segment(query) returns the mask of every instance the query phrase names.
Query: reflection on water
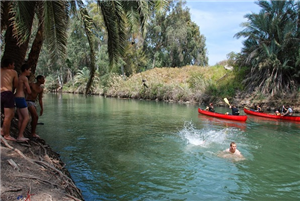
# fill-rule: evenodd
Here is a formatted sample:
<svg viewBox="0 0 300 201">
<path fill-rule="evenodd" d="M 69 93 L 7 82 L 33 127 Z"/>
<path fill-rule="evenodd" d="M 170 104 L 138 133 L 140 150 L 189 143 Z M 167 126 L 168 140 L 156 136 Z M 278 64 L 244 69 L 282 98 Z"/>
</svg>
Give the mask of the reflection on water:
<svg viewBox="0 0 300 201">
<path fill-rule="evenodd" d="M 86 200 L 297 200 L 300 196 L 300 161 L 299 150 L 300 138 L 298 124 L 294 124 L 269 121 L 257 121 L 250 118 L 244 123 L 235 122 L 207 117 L 203 115 L 198 115 L 197 106 L 144 101 L 110 99 L 94 96 L 85 98 L 79 95 L 62 94 L 58 95 L 46 94 L 44 100 L 45 104 L 44 114 L 40 120 L 45 126 L 38 126 L 38 132 L 61 156 L 77 185 L 81 189 Z M 247 160 L 237 162 L 219 157 L 219 153 L 229 147 L 230 141 L 235 141 L 238 148 Z M 215 108 L 221 111 L 227 108 Z"/>
<path fill-rule="evenodd" d="M 212 125 L 224 127 L 229 128 L 237 128 L 243 131 L 245 131 L 247 126 L 247 123 L 245 122 L 234 121 L 223 119 L 216 118 L 208 116 L 202 114 L 198 114 L 198 118 L 204 121 L 208 124 L 212 124 Z"/>
</svg>

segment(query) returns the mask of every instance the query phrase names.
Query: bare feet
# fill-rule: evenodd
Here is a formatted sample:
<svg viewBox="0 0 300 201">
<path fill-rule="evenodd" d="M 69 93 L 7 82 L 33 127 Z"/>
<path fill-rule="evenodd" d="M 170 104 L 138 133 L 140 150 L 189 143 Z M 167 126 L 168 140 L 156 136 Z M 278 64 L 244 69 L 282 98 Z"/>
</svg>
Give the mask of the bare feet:
<svg viewBox="0 0 300 201">
<path fill-rule="evenodd" d="M 29 138 L 21 137 L 19 138 L 17 138 L 17 142 L 26 142 L 30 139 Z"/>
<path fill-rule="evenodd" d="M 33 134 L 32 137 L 39 138 L 40 140 L 41 137 L 39 135 L 35 134 Z"/>
<path fill-rule="evenodd" d="M 4 139 L 12 141 L 16 141 L 17 140 L 9 135 L 8 136 L 4 136 L 3 135 Z"/>
</svg>

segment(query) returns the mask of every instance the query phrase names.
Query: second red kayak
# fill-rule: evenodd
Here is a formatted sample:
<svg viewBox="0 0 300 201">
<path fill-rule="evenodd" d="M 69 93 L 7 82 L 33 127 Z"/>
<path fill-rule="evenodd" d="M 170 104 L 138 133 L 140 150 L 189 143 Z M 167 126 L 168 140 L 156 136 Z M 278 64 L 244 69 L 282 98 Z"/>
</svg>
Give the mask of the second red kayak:
<svg viewBox="0 0 300 201">
<path fill-rule="evenodd" d="M 249 114 L 257 116 L 269 118 L 276 119 L 288 120 L 293 121 L 300 121 L 300 116 L 283 116 L 272 114 L 271 114 L 260 112 L 253 111 L 249 109 L 245 108 L 244 107 L 244 112 L 247 114 Z"/>
<path fill-rule="evenodd" d="M 239 121 L 245 122 L 247 120 L 247 116 L 245 115 L 238 115 L 224 114 L 220 113 L 212 112 L 205 110 L 200 109 L 202 108 L 198 108 L 198 112 L 201 114 L 202 114 L 218 118 L 226 119 L 230 120 Z"/>
</svg>

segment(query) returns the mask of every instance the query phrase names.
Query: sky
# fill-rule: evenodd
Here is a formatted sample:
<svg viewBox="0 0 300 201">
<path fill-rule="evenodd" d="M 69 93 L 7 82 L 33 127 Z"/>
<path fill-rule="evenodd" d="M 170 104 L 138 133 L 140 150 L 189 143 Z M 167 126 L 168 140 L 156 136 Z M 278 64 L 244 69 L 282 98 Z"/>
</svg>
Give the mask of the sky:
<svg viewBox="0 0 300 201">
<path fill-rule="evenodd" d="M 242 42 L 245 38 L 238 39 L 233 36 L 244 29 L 241 25 L 243 22 L 247 22 L 247 20 L 244 16 L 251 13 L 259 13 L 260 7 L 256 4 L 254 0 L 190 0 L 186 0 L 186 7 L 190 8 L 191 17 L 192 21 L 196 23 L 200 28 L 200 33 L 205 36 L 206 40 L 207 55 L 209 59 L 208 63 L 210 66 L 214 65 L 219 62 L 227 59 L 226 55 L 231 52 L 239 53 L 243 46 Z"/>
</svg>

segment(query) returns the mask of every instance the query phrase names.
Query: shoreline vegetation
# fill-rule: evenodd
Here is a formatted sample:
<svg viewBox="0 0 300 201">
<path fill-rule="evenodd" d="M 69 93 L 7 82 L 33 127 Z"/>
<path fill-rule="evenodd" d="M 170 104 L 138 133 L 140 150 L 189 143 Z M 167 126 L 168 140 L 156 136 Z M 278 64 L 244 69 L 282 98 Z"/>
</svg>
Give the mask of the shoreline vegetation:
<svg viewBox="0 0 300 201">
<path fill-rule="evenodd" d="M 277 95 L 265 94 L 260 93 L 258 89 L 248 92 L 244 89 L 243 79 L 247 73 L 246 68 L 234 68 L 230 70 L 223 65 L 218 65 L 210 67 L 188 66 L 177 68 L 172 68 L 168 67 L 162 68 L 154 68 L 128 77 L 112 74 L 104 76 L 94 82 L 91 88 L 90 95 L 100 95 L 106 97 L 123 98 L 149 100 L 190 104 L 207 105 L 211 102 L 216 106 L 224 107 L 228 105 L 222 100 L 226 97 L 232 104 L 236 104 L 239 108 L 243 108 L 244 106 L 251 107 L 256 104 L 260 104 L 263 111 L 274 112 L 283 105 L 291 105 L 296 113 L 300 113 L 300 99 L 299 90 L 293 94 L 283 92 Z M 73 81 L 68 83 L 63 86 L 57 87 L 50 83 L 46 87 L 48 91 L 55 92 L 84 94 L 85 90 L 86 82 Z M 75 76 L 74 80 L 83 80 L 80 74 Z"/>
</svg>

